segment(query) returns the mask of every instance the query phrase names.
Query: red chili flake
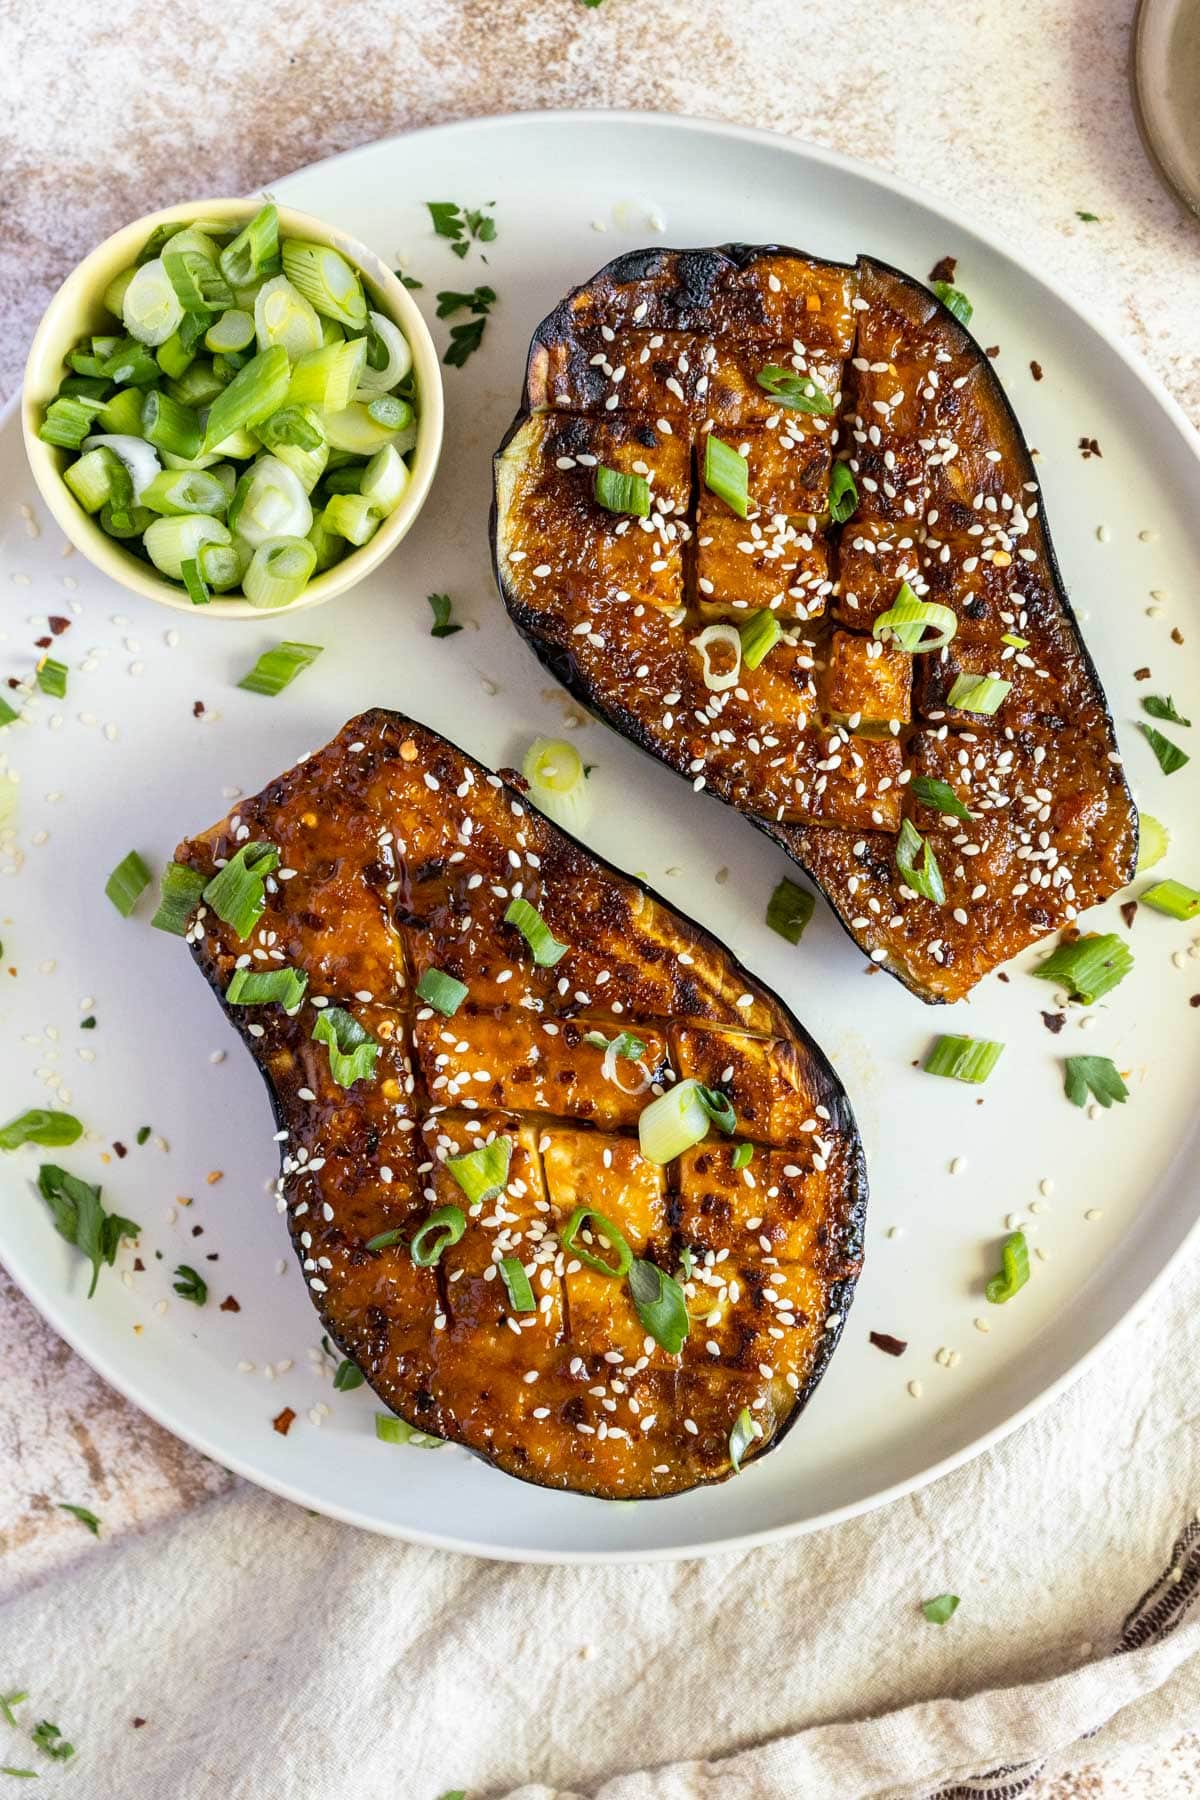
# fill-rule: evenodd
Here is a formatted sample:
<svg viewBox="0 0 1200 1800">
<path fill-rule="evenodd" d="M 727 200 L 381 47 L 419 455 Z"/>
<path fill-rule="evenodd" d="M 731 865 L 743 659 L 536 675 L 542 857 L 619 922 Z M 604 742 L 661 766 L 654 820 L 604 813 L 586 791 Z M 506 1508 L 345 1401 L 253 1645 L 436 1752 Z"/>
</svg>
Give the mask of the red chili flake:
<svg viewBox="0 0 1200 1800">
<path fill-rule="evenodd" d="M 1059 1013 L 1043 1012 L 1041 1016 L 1046 1027 L 1052 1034 L 1056 1035 L 1063 1029 L 1065 1022 L 1065 1014 Z"/>
<path fill-rule="evenodd" d="M 1037 360 L 1031 359 L 1029 366 L 1034 381 L 1039 382 L 1043 380 L 1044 376 L 1043 368 Z"/>
<path fill-rule="evenodd" d="M 274 1430 L 281 1435 L 287 1435 L 296 1417 L 295 1411 L 289 1407 L 285 1407 L 272 1421 Z"/>
<path fill-rule="evenodd" d="M 1191 996 L 1189 1003 L 1192 1008 L 1200 1007 L 1200 994 Z"/>
<path fill-rule="evenodd" d="M 204 715 L 206 709 L 202 700 L 196 700 L 193 704 L 192 713 L 193 711 L 193 717 L 199 719 Z"/>
<path fill-rule="evenodd" d="M 999 344 L 986 348 L 985 353 L 989 359 L 995 359 L 1000 353 L 1000 349 Z"/>
<path fill-rule="evenodd" d="M 1138 904 L 1134 899 L 1121 904 L 1120 912 L 1127 929 L 1132 928 L 1138 909 Z"/>
<path fill-rule="evenodd" d="M 144 1272 L 145 1266 L 140 1257 L 136 1257 L 133 1266 L 134 1272 Z"/>
<path fill-rule="evenodd" d="M 928 277 L 929 282 L 944 281 L 952 284 L 955 280 L 957 261 L 956 257 L 944 256 L 933 266 Z"/>
<path fill-rule="evenodd" d="M 1151 678 L 1151 669 L 1147 666 L 1143 666 L 1133 672 L 1135 680 L 1140 682 Z"/>
<path fill-rule="evenodd" d="M 1078 447 L 1084 460 L 1094 457 L 1101 458 L 1102 452 L 1097 439 L 1093 437 L 1081 436 L 1078 442 Z"/>
<path fill-rule="evenodd" d="M 870 1343 L 887 1354 L 896 1357 L 901 1356 L 908 1348 L 907 1342 L 889 1334 L 872 1331 L 868 1334 Z"/>
<path fill-rule="evenodd" d="M 1182 646 L 1184 642 L 1183 635 L 1177 626 L 1171 630 L 1171 640 L 1178 645 Z"/>
<path fill-rule="evenodd" d="M 234 1313 L 241 1312 L 240 1304 L 234 1296 L 228 1295 L 220 1304 L 219 1310 Z"/>
<path fill-rule="evenodd" d="M 10 689 L 15 690 L 19 688 L 20 683 L 18 678 L 11 676 L 7 678 L 7 685 Z"/>
<path fill-rule="evenodd" d="M 202 1225 L 194 1225 L 191 1230 L 191 1234 L 193 1237 L 197 1237 L 203 1234 L 204 1229 Z"/>
<path fill-rule="evenodd" d="M 43 649 L 51 647 L 54 639 L 50 636 L 43 636 L 35 640 L 35 647 Z"/>
<path fill-rule="evenodd" d="M 113 1145 L 113 1149 L 118 1158 L 124 1158 L 127 1154 L 127 1149 L 125 1145 L 119 1141 L 114 1141 Z"/>
<path fill-rule="evenodd" d="M 50 615 L 48 622 L 52 633 L 57 636 L 68 630 L 73 622 L 70 618 L 59 615 Z"/>
<path fill-rule="evenodd" d="M 142 1717 L 134 1717 L 131 1721 L 133 1728 L 137 1729 L 145 1726 L 147 1720 Z"/>
<path fill-rule="evenodd" d="M 1001 982 L 1005 984 L 1009 984 L 1010 978 L 1007 973 L 1000 971 L 997 978 Z"/>
</svg>

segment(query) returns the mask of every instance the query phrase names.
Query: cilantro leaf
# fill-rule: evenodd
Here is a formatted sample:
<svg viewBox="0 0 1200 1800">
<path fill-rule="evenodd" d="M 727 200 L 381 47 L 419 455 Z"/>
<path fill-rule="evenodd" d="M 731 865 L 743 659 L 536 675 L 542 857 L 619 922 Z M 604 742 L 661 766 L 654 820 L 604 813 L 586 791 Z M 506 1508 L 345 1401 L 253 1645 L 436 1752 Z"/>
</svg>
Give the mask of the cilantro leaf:
<svg viewBox="0 0 1200 1800">
<path fill-rule="evenodd" d="M 1105 1108 L 1110 1108 L 1114 1101 L 1122 1104 L 1127 1100 L 1129 1091 L 1111 1059 L 1098 1056 L 1074 1056 L 1066 1059 L 1064 1088 L 1067 1098 L 1082 1109 L 1087 1103 L 1089 1092 Z"/>
<path fill-rule="evenodd" d="M 451 620 L 452 604 L 449 595 L 441 593 L 427 595 L 427 601 L 433 613 L 434 621 L 429 634 L 436 638 L 444 638 L 461 631 L 462 627 Z"/>
<path fill-rule="evenodd" d="M 33 1730 L 31 1736 L 35 1744 L 55 1761 L 68 1761 L 75 1753 L 74 1747 L 63 1739 L 59 1726 L 43 1719 Z"/>
<path fill-rule="evenodd" d="M 1142 698 L 1143 708 L 1150 716 L 1170 722 L 1189 729 L 1192 721 L 1180 715 L 1176 709 L 1172 697 L 1168 696 L 1147 695 Z"/>
<path fill-rule="evenodd" d="M 1094 212 L 1076 209 L 1076 217 L 1083 222 L 1100 222 L 1099 217 Z"/>
<path fill-rule="evenodd" d="M 57 1509 L 65 1511 L 73 1516 L 95 1536 L 99 1537 L 101 1522 L 98 1517 L 87 1508 L 70 1503 L 56 1503 Z"/>
<path fill-rule="evenodd" d="M 199 1306 L 204 1306 L 208 1297 L 208 1287 L 202 1276 L 192 1266 L 180 1264 L 174 1272 L 178 1278 L 173 1284 L 175 1293 Z"/>
<path fill-rule="evenodd" d="M 84 1182 L 56 1165 L 48 1164 L 39 1167 L 38 1188 L 50 1208 L 55 1228 L 66 1241 L 79 1249 L 92 1265 L 92 1278 L 87 1298 L 94 1296 L 101 1266 L 113 1266 L 121 1238 L 137 1238 L 141 1228 L 134 1222 L 119 1215 L 106 1213 L 101 1200 L 101 1188 Z"/>
<path fill-rule="evenodd" d="M 1139 726 L 1155 754 L 1163 773 L 1168 775 L 1182 767 L 1190 760 L 1190 756 L 1162 734 L 1139 720 Z"/>
</svg>

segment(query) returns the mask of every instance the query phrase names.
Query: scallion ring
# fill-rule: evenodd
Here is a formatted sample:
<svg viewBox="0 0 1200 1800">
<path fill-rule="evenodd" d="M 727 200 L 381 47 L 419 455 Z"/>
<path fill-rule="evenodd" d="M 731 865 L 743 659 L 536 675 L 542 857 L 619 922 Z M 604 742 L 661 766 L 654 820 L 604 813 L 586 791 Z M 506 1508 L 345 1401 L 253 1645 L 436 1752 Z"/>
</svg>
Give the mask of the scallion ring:
<svg viewBox="0 0 1200 1800">
<path fill-rule="evenodd" d="M 437 1264 L 444 1250 L 462 1240 L 466 1227 L 466 1217 L 462 1209 L 454 1204 L 446 1204 L 432 1211 L 413 1236 L 410 1243 L 410 1256 L 417 1267 L 428 1268 Z"/>
<path fill-rule="evenodd" d="M 736 686 L 740 678 L 743 653 L 742 639 L 737 629 L 731 625 L 718 623 L 707 626 L 690 643 L 699 653 L 702 660 L 704 685 L 711 692 L 721 692 Z M 714 670 L 710 653 L 711 647 L 718 644 L 724 646 L 733 658 L 732 666 L 722 672 Z"/>
<path fill-rule="evenodd" d="M 574 1211 L 559 1236 L 563 1249 L 595 1271 L 613 1279 L 621 1279 L 629 1272 L 633 1259 L 629 1244 L 617 1226 L 603 1214 L 590 1206 L 579 1206 Z M 616 1262 L 609 1262 L 579 1242 L 579 1234 L 584 1229 L 585 1221 L 590 1221 L 589 1236 L 603 1238 L 616 1258 Z"/>
</svg>

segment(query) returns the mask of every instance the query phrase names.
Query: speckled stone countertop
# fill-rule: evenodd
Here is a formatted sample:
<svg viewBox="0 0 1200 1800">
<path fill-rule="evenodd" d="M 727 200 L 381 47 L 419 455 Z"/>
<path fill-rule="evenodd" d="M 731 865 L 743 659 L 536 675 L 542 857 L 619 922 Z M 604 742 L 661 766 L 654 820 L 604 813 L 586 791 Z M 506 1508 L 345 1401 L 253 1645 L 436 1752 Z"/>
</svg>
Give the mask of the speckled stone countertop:
<svg viewBox="0 0 1200 1800">
<path fill-rule="evenodd" d="M 94 243 L 141 212 L 188 197 L 252 191 L 296 167 L 381 136 L 453 118 L 545 107 L 635 107 L 717 116 L 806 138 L 898 173 L 1007 236 L 1134 346 L 1200 424 L 1200 227 L 1161 188 L 1141 149 L 1128 95 L 1127 63 L 1132 0 L 807 0 L 608 0 L 593 10 L 576 0 L 342 0 L 299 0 L 286 10 L 255 0 L 221 11 L 186 0 L 166 11 L 137 4 L 115 15 L 90 0 L 40 7 L 0 0 L 0 396 L 15 394 L 31 333 L 56 284 Z M 0 1272 L 0 1362 L 6 1377 L 0 1419 L 0 1598 L 70 1565 L 88 1542 L 53 1500 L 83 1490 L 102 1499 L 108 1533 L 140 1531 L 234 1485 L 235 1478 L 176 1441 L 115 1395 L 50 1331 Z M 1078 1771 L 1038 1789 L 1039 1799 L 1176 1800 L 1200 1793 L 1200 1738 L 1186 1737 L 1143 1758 Z"/>
</svg>

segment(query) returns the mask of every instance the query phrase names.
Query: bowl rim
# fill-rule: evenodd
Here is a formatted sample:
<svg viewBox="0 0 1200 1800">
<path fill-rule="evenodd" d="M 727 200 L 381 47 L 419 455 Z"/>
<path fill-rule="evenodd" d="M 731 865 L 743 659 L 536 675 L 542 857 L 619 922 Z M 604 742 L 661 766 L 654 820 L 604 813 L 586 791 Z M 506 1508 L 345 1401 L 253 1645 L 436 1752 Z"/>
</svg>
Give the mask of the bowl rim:
<svg viewBox="0 0 1200 1800">
<path fill-rule="evenodd" d="M 279 609 L 257 608 L 241 596 L 196 608 L 186 594 L 111 540 L 78 503 L 62 479 L 63 452 L 37 436 L 44 410 L 57 391 L 67 351 L 84 331 L 87 312 L 97 309 L 107 283 L 132 262 L 156 226 L 207 218 L 244 222 L 273 199 L 266 193 L 248 197 L 207 198 L 172 204 L 141 216 L 105 238 L 72 269 L 49 301 L 33 337 L 23 373 L 20 402 L 24 448 L 39 492 L 68 539 L 102 573 L 130 591 L 191 616 L 249 619 L 281 618 L 321 604 L 356 585 L 388 556 L 413 525 L 428 495 L 439 462 L 444 426 L 444 394 L 438 354 L 425 319 L 401 281 L 373 250 L 339 227 L 287 205 L 277 206 L 283 235 L 313 239 L 340 251 L 365 278 L 382 307 L 403 330 L 412 350 L 420 397 L 417 439 L 410 468 L 410 480 L 398 508 L 382 522 L 373 537 L 313 580 L 298 599 Z"/>
</svg>

